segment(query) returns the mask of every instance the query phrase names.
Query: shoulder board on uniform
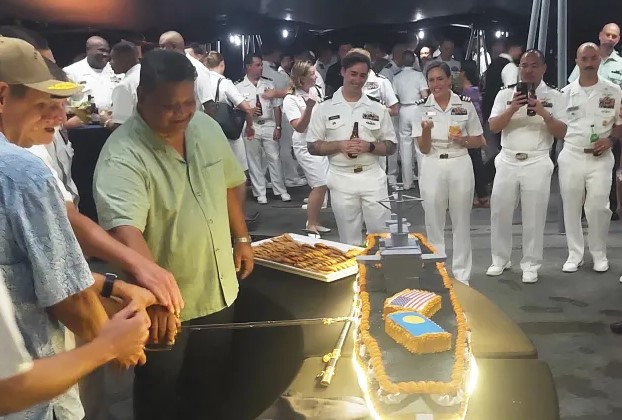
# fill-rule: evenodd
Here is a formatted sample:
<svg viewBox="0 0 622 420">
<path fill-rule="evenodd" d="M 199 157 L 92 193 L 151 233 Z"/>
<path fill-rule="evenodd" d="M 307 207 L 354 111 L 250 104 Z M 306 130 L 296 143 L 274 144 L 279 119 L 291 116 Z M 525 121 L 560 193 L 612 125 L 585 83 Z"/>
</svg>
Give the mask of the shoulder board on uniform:
<svg viewBox="0 0 622 420">
<path fill-rule="evenodd" d="M 387 79 L 386 77 L 379 73 L 376 75 L 377 77 L 383 79 Z"/>
<path fill-rule="evenodd" d="M 333 96 L 333 94 L 327 96 L 326 95 L 323 99 L 324 102 L 330 100 L 332 100 Z"/>
<path fill-rule="evenodd" d="M 559 92 L 562 92 L 562 90 L 555 86 L 551 84 L 546 83 L 545 82 L 546 86 Z"/>
<path fill-rule="evenodd" d="M 402 72 L 404 70 L 401 69 L 397 71 L 394 75 L 395 76 L 396 76 Z"/>
<path fill-rule="evenodd" d="M 459 95 L 460 99 L 465 102 L 472 102 L 471 98 L 467 96 L 461 95 Z"/>
<path fill-rule="evenodd" d="M 380 100 L 376 98 L 369 95 L 366 95 L 368 98 L 375 102 L 381 103 L 380 102 Z"/>
<path fill-rule="evenodd" d="M 393 67 L 393 64 L 390 62 L 388 62 L 387 65 L 386 64 L 384 68 L 389 69 Z"/>
<path fill-rule="evenodd" d="M 421 99 L 415 102 L 415 105 L 421 105 L 425 103 L 426 103 L 427 99 L 427 98 L 425 99 Z"/>
<path fill-rule="evenodd" d="M 244 79 L 240 79 L 234 82 L 235 85 L 236 83 L 236 85 L 241 83 Z"/>
<path fill-rule="evenodd" d="M 268 80 L 268 81 L 272 81 L 274 80 L 268 77 L 262 76 L 261 75 L 261 79 Z"/>
<path fill-rule="evenodd" d="M 517 85 L 518 84 L 514 84 L 510 85 L 501 87 L 500 91 L 501 90 L 503 90 L 516 87 Z"/>
</svg>

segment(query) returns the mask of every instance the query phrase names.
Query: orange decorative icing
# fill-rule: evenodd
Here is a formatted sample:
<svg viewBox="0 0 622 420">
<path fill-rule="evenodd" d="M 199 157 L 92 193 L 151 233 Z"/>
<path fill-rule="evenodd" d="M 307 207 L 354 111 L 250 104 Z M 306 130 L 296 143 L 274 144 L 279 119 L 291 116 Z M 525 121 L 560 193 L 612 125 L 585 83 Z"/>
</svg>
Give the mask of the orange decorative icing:
<svg viewBox="0 0 622 420">
<path fill-rule="evenodd" d="M 375 377 L 383 391 L 389 394 L 430 394 L 453 395 L 458 393 L 463 386 L 463 381 L 465 369 L 465 352 L 467 344 L 467 332 L 466 317 L 454 291 L 451 279 L 443 263 L 436 263 L 436 267 L 443 280 L 444 285 L 449 291 L 449 298 L 456 317 L 456 331 L 455 361 L 452 371 L 450 382 L 428 381 L 392 382 L 385 369 L 379 344 L 370 333 L 369 319 L 371 307 L 368 293 L 366 287 L 366 279 L 367 267 L 363 264 L 359 264 L 359 297 L 361 308 L 361 319 L 359 329 L 360 339 L 357 346 L 363 343 L 370 357 L 370 361 Z M 377 238 L 387 238 L 389 234 L 369 235 L 366 254 L 375 246 Z M 435 252 L 434 248 L 428 242 L 424 236 L 419 234 L 413 234 L 429 251 Z M 360 353 L 357 348 L 356 354 L 360 364 Z"/>
</svg>

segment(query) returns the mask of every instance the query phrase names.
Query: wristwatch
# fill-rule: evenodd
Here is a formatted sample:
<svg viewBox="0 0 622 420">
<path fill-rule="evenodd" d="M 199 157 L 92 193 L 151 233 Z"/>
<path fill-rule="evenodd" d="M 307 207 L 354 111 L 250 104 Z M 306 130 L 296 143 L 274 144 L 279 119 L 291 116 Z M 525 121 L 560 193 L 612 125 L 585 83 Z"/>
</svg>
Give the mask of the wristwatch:
<svg viewBox="0 0 622 420">
<path fill-rule="evenodd" d="M 373 153 L 376 147 L 374 142 L 370 142 L 369 151 L 369 153 Z"/>
<path fill-rule="evenodd" d="M 106 298 L 110 298 L 112 294 L 113 288 L 114 283 L 117 278 L 117 275 L 112 273 L 106 273 L 104 282 L 103 287 L 100 295 Z"/>
<path fill-rule="evenodd" d="M 252 243 L 252 239 L 250 235 L 246 235 L 248 236 L 241 237 L 237 237 L 233 238 L 233 242 L 234 244 L 243 243 Z"/>
</svg>

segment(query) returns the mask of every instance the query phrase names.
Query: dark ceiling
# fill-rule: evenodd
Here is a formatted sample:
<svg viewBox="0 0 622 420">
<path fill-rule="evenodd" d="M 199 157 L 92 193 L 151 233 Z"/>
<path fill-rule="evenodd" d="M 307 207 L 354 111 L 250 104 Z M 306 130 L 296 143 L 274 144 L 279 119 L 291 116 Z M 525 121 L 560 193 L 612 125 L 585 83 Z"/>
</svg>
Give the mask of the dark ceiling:
<svg viewBox="0 0 622 420">
<path fill-rule="evenodd" d="M 200 23 L 205 28 L 241 24 L 263 24 L 267 21 L 278 20 L 298 22 L 319 29 L 331 29 L 364 24 L 403 24 L 445 16 L 478 13 L 487 10 L 526 16 L 530 13 L 531 1 L 521 0 L 333 0 L 90 0 L 86 1 L 64 0 L 2 0 L 3 6 L 0 12 L 0 19 L 15 18 L 38 21 L 112 29 L 134 29 L 141 30 L 153 27 L 178 27 Z"/>
</svg>

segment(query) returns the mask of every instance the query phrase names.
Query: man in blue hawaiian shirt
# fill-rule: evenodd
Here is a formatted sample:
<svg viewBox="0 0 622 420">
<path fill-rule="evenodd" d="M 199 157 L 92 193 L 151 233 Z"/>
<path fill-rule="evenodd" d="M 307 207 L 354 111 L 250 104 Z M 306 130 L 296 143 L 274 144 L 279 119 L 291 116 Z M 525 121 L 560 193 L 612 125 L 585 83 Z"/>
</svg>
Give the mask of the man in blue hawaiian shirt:
<svg viewBox="0 0 622 420">
<path fill-rule="evenodd" d="M 93 286 L 94 281 L 67 218 L 66 209 L 52 174 L 41 160 L 26 150 L 11 144 L 7 138 L 17 143 L 25 137 L 39 130 L 46 130 L 47 104 L 53 97 L 67 97 L 79 92 L 82 88 L 73 84 L 53 80 L 40 54 L 28 43 L 16 39 L 0 37 L 0 268 L 15 309 L 15 317 L 27 350 L 32 358 L 36 359 L 50 356 L 65 351 L 63 324 L 84 340 L 90 342 L 97 334 L 108 318 Z M 5 419 L 60 420 L 79 420 L 84 414 L 75 388 L 74 388 L 55 399 L 32 407 L 20 413 L 10 415 Z M 145 360 L 142 349 L 138 354 L 120 362 L 129 365 Z"/>
</svg>

